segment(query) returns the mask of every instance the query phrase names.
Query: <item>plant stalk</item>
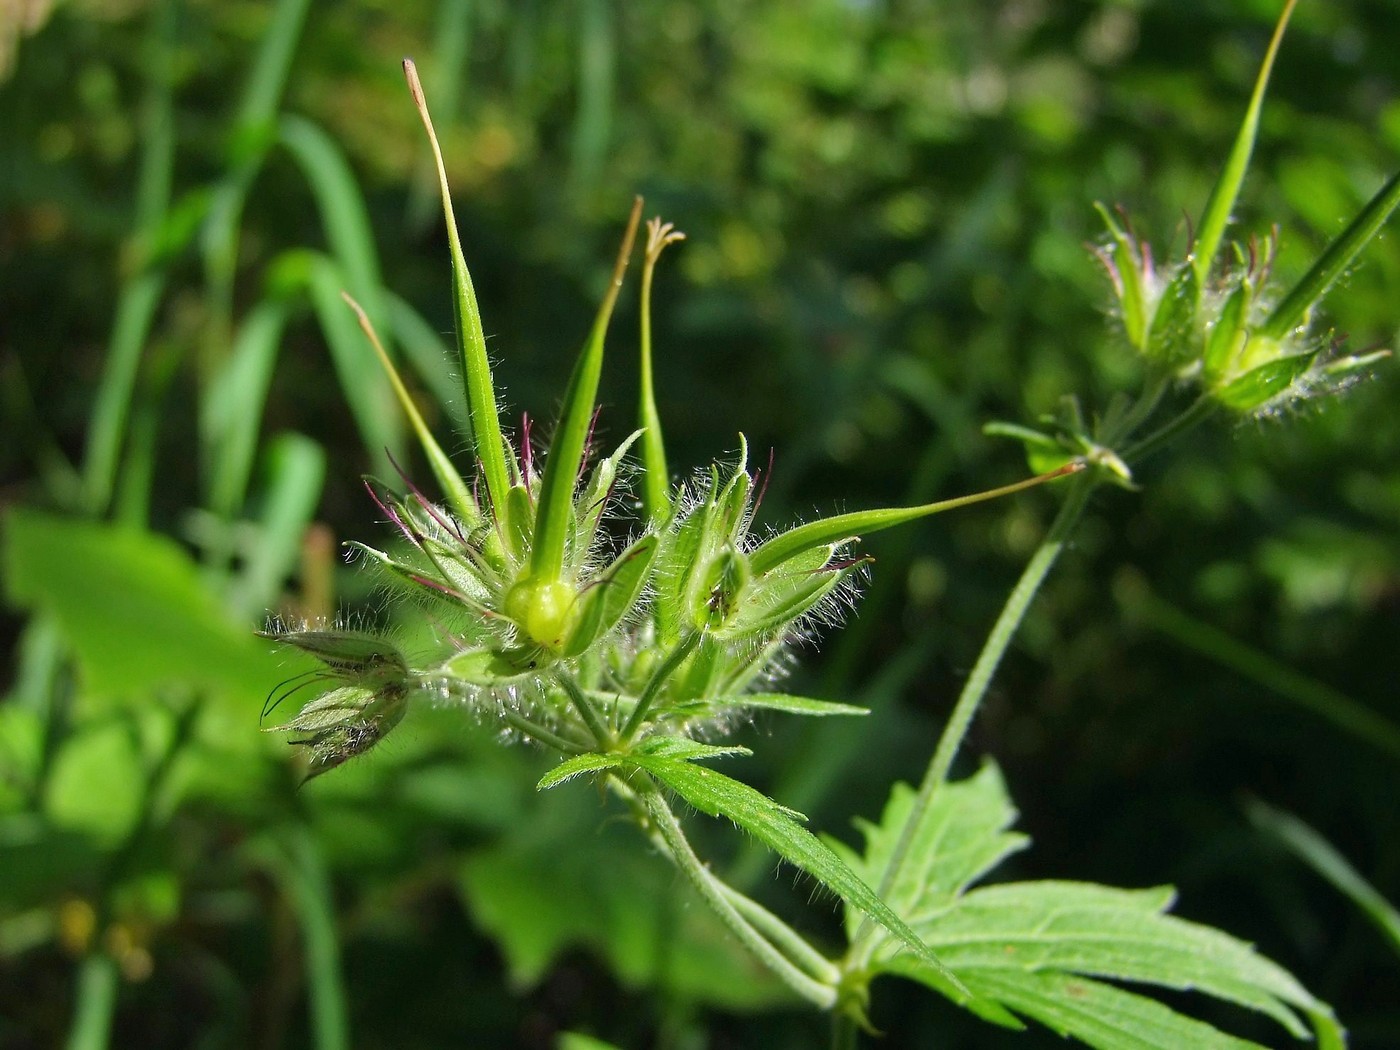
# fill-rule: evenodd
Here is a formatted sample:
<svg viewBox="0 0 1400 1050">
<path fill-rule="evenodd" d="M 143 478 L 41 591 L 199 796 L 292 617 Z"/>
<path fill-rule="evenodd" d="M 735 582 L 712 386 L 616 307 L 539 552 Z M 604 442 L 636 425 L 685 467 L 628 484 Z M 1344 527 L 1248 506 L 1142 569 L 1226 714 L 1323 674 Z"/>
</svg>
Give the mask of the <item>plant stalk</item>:
<svg viewBox="0 0 1400 1050">
<path fill-rule="evenodd" d="M 990 632 L 945 727 L 877 890 L 882 899 L 889 893 L 906 859 L 916 830 L 944 783 L 975 715 L 1008 648 L 1035 597 L 1074 530 L 1098 481 L 1092 470 L 1074 478 L 1066 498 L 1043 541 L 1032 556 Z M 851 958 L 862 963 L 870 948 L 876 927 L 866 918 L 852 941 Z"/>
<path fill-rule="evenodd" d="M 695 853 L 657 785 L 649 777 L 636 785 L 638 795 L 647 815 L 660 835 L 672 857 L 708 905 L 715 911 L 726 926 L 754 955 L 798 995 L 822 1010 L 833 1008 L 837 998 L 835 988 L 808 975 L 756 929 L 737 909 L 731 898 L 733 890 L 716 877 Z"/>
</svg>

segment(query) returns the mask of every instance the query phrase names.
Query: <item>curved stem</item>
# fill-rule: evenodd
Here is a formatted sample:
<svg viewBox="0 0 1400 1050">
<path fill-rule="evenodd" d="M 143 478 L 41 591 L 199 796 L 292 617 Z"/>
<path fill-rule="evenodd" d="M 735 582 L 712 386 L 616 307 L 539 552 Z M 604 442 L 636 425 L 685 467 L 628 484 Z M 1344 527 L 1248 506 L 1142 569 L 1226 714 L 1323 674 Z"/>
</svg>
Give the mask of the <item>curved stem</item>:
<svg viewBox="0 0 1400 1050">
<path fill-rule="evenodd" d="M 825 985 L 834 985 L 840 980 L 840 971 L 836 964 L 819 952 L 789 925 L 753 899 L 726 883 L 720 882 L 720 887 L 735 908 L 757 931 L 782 950 L 813 977 Z"/>
<path fill-rule="evenodd" d="M 836 1002 L 836 989 L 829 984 L 814 979 L 796 965 L 757 930 L 737 909 L 730 896 L 733 891 L 714 875 L 693 851 L 678 821 L 654 781 L 647 778 L 635 785 L 642 806 L 675 861 L 708 905 L 714 910 L 729 929 L 756 957 L 802 998 L 823 1010 L 830 1009 Z"/>
<path fill-rule="evenodd" d="M 987 638 L 949 718 L 876 892 L 885 897 L 898 877 L 916 831 L 942 785 L 946 782 L 950 768 L 997 670 L 1030 605 L 1077 524 L 1097 481 L 1094 472 L 1087 472 L 1074 480 L 1068 495 L 1046 535 L 1017 582 Z M 848 958 L 863 959 L 877 927 L 866 918 L 854 938 Z"/>
</svg>

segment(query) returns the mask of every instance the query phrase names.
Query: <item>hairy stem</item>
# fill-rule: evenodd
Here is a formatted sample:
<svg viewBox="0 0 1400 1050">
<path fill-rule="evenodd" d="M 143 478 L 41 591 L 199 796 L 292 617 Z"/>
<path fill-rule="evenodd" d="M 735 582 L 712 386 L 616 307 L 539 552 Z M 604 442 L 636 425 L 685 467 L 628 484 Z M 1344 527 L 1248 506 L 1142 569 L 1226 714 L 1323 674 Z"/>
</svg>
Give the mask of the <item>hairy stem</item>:
<svg viewBox="0 0 1400 1050">
<path fill-rule="evenodd" d="M 877 891 L 884 898 L 894 884 L 905 861 L 916 830 L 944 783 L 977 711 L 1006 652 L 1032 602 L 1070 537 L 1097 482 L 1093 471 L 1075 478 L 1067 497 L 1045 537 L 1018 580 L 988 636 L 945 727 Z M 861 961 L 869 949 L 877 926 L 865 919 L 853 940 L 849 958 Z"/>
<path fill-rule="evenodd" d="M 693 851 L 678 821 L 655 782 L 647 778 L 635 785 L 638 795 L 648 817 L 664 842 L 669 853 L 709 906 L 714 910 L 729 929 L 754 955 L 798 995 L 822 1010 L 830 1009 L 836 1003 L 836 991 L 830 984 L 813 979 L 756 929 L 740 912 L 730 897 L 735 892 L 716 877 Z"/>
</svg>

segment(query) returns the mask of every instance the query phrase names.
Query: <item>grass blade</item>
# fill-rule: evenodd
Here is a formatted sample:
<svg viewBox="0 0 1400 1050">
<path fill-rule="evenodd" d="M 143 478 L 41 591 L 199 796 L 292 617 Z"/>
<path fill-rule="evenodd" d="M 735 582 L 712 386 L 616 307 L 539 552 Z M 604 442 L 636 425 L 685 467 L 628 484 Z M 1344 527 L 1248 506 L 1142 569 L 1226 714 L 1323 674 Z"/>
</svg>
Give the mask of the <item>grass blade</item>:
<svg viewBox="0 0 1400 1050">
<path fill-rule="evenodd" d="M 1252 822 L 1258 827 L 1271 834 L 1291 852 L 1351 901 L 1376 927 L 1400 956 L 1400 911 L 1380 894 L 1332 845 L 1310 826 L 1291 814 L 1255 800 L 1248 805 L 1248 813 Z"/>
</svg>

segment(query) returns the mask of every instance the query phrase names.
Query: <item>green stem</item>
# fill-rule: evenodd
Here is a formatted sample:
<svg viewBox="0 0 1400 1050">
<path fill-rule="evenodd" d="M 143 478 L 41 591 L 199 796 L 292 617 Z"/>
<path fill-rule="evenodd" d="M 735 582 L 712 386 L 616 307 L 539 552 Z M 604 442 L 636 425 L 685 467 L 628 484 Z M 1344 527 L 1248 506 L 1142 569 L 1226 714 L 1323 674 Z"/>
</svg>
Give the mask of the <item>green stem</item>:
<svg viewBox="0 0 1400 1050">
<path fill-rule="evenodd" d="M 562 670 L 556 674 L 556 679 L 561 685 L 593 736 L 598 747 L 603 750 L 608 750 L 614 739 L 612 734 L 604 724 L 591 702 L 569 672 Z"/>
<path fill-rule="evenodd" d="M 836 1003 L 836 991 L 831 985 L 814 979 L 796 965 L 750 924 L 733 904 L 730 895 L 733 891 L 714 875 L 693 851 L 679 823 L 654 781 L 648 778 L 636 785 L 640 799 L 648 817 L 660 835 L 672 857 L 705 901 L 739 940 L 790 988 L 805 1000 L 823 1010 L 830 1009 Z"/>
<path fill-rule="evenodd" d="M 703 631 L 696 630 L 690 633 L 681 640 L 652 675 L 622 731 L 621 740 L 630 741 L 643 722 L 661 688 L 698 643 L 703 635 Z"/>
<path fill-rule="evenodd" d="M 833 1050 L 856 1050 L 858 1037 L 858 1027 L 856 1021 L 851 1015 L 844 1013 L 834 1015 L 832 1046 Z"/>
<path fill-rule="evenodd" d="M 584 753 L 592 749 L 586 746 L 555 733 L 522 715 L 506 708 L 500 711 L 502 719 L 524 735 L 553 748 L 567 755 L 575 755 Z"/>
<path fill-rule="evenodd" d="M 783 951 L 809 974 L 824 985 L 834 986 L 840 979 L 840 968 L 819 952 L 804 938 L 777 916 L 745 894 L 726 883 L 720 882 L 720 887 L 732 905 L 755 930 Z"/>
<path fill-rule="evenodd" d="M 118 966 L 115 960 L 99 950 L 95 950 L 83 959 L 78 975 L 75 1011 L 66 1046 L 67 1050 L 104 1050 L 108 1047 L 112 1020 L 115 1010 L 119 980 Z"/>
<path fill-rule="evenodd" d="M 897 878 L 917 829 L 946 779 L 975 715 L 1008 648 L 1039 589 L 1064 548 L 1077 523 L 1097 482 L 1093 472 L 1087 472 L 1073 480 L 1067 497 L 1045 537 L 1018 580 L 988 636 L 947 722 L 877 891 L 882 898 L 887 895 Z M 852 941 L 851 958 L 862 958 L 877 928 L 867 918 Z"/>
<path fill-rule="evenodd" d="M 1135 464 L 1168 443 L 1211 417 L 1218 410 L 1218 404 L 1207 395 L 1203 395 L 1183 412 L 1147 436 L 1127 448 L 1122 454 L 1122 459 L 1130 465 Z"/>
</svg>

